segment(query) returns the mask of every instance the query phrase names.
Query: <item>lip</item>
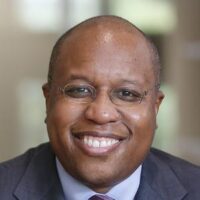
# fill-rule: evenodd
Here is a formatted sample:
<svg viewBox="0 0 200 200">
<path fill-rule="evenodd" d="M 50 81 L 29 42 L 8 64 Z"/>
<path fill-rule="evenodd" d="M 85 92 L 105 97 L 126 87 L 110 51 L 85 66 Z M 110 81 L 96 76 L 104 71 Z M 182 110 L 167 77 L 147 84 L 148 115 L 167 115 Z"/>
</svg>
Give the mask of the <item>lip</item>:
<svg viewBox="0 0 200 200">
<path fill-rule="evenodd" d="M 106 132 L 87 131 L 86 131 L 82 132 L 76 132 L 72 133 L 75 145 L 85 154 L 89 156 L 105 156 L 116 150 L 121 144 L 125 139 L 124 137 L 114 134 Z M 115 143 L 106 147 L 93 147 L 88 145 L 84 143 L 83 138 L 86 136 L 91 136 L 89 137 L 99 138 L 100 141 L 103 138 L 108 139 L 112 139 L 117 140 L 119 141 Z"/>
</svg>

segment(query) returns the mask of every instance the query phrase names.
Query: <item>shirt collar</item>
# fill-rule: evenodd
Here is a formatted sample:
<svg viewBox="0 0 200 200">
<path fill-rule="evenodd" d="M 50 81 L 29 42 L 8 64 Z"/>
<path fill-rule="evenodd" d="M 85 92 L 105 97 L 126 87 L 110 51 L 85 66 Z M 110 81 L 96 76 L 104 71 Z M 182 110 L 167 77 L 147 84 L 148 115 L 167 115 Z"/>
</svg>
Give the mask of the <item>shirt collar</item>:
<svg viewBox="0 0 200 200">
<path fill-rule="evenodd" d="M 57 158 L 56 159 L 56 165 L 58 173 L 59 178 L 61 182 L 62 188 L 64 192 L 65 199 L 68 200 L 68 199 L 73 200 L 80 200 L 80 199 L 84 200 L 88 200 L 91 196 L 96 194 L 96 192 L 95 192 L 77 180 L 67 173 Z M 140 165 L 130 176 L 118 184 L 113 187 L 106 195 L 107 195 L 117 200 L 123 199 L 124 200 L 133 200 L 139 187 L 141 174 L 142 166 Z"/>
</svg>

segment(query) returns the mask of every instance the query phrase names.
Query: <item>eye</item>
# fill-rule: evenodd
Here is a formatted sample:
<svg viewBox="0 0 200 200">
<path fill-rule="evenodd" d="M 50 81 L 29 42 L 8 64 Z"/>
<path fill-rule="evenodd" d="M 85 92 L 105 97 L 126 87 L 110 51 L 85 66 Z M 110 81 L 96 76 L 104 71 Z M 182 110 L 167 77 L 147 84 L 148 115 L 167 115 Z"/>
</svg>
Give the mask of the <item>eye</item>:
<svg viewBox="0 0 200 200">
<path fill-rule="evenodd" d="M 93 98 L 93 96 L 95 93 L 94 88 L 90 87 L 92 86 L 82 85 L 68 85 L 64 87 L 63 91 L 65 96 L 68 96 L 74 98 L 85 98 L 89 97 Z"/>
<path fill-rule="evenodd" d="M 140 102 L 142 98 L 142 94 L 141 94 L 138 92 L 134 90 L 125 88 L 122 88 L 115 90 L 114 93 L 115 98 L 117 98 L 123 101 L 132 102 Z"/>
</svg>

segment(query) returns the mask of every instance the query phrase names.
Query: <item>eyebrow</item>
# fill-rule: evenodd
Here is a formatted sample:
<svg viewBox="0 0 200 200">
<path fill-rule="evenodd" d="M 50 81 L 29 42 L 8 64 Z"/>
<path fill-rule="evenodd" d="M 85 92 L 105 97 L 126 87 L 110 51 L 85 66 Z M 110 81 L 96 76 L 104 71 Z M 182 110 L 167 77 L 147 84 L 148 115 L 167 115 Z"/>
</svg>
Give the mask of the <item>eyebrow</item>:
<svg viewBox="0 0 200 200">
<path fill-rule="evenodd" d="M 129 84 L 137 86 L 141 87 L 139 86 L 141 86 L 140 82 L 136 80 L 122 79 L 120 81 L 121 84 Z"/>
<path fill-rule="evenodd" d="M 92 81 L 85 76 L 76 74 L 72 74 L 67 78 L 66 83 L 69 83 L 71 81 L 78 80 L 82 80 L 91 84 L 93 83 Z M 140 83 L 136 80 L 122 79 L 118 82 L 121 84 L 131 84 L 136 86 L 140 86 Z"/>
<path fill-rule="evenodd" d="M 92 83 L 87 77 L 80 75 L 75 75 L 74 74 L 70 75 L 67 79 L 66 82 L 69 82 L 75 80 L 83 80 L 87 82 Z"/>
</svg>

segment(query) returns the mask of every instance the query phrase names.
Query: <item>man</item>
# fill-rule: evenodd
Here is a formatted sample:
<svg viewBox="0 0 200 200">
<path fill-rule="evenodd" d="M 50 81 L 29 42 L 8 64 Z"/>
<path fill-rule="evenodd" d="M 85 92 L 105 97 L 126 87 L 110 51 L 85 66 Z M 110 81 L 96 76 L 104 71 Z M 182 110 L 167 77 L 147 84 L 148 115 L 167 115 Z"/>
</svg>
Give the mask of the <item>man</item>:
<svg viewBox="0 0 200 200">
<path fill-rule="evenodd" d="M 0 197 L 4 200 L 18 199 L 23 200 L 43 200 L 47 199 L 64 200 L 110 199 L 121 200 L 195 200 L 200 199 L 200 168 L 155 149 L 150 149 L 156 127 L 156 117 L 161 103 L 164 97 L 163 93 L 159 90 L 160 80 L 160 67 L 158 55 L 154 46 L 146 36 L 137 28 L 129 22 L 121 18 L 113 16 L 99 16 L 85 21 L 65 33 L 58 41 L 54 47 L 51 57 L 48 78 L 48 83 L 43 86 L 43 90 L 46 101 L 46 110 L 47 114 L 46 121 L 50 144 L 44 144 L 31 150 L 19 157 L 0 165 Z"/>
</svg>

